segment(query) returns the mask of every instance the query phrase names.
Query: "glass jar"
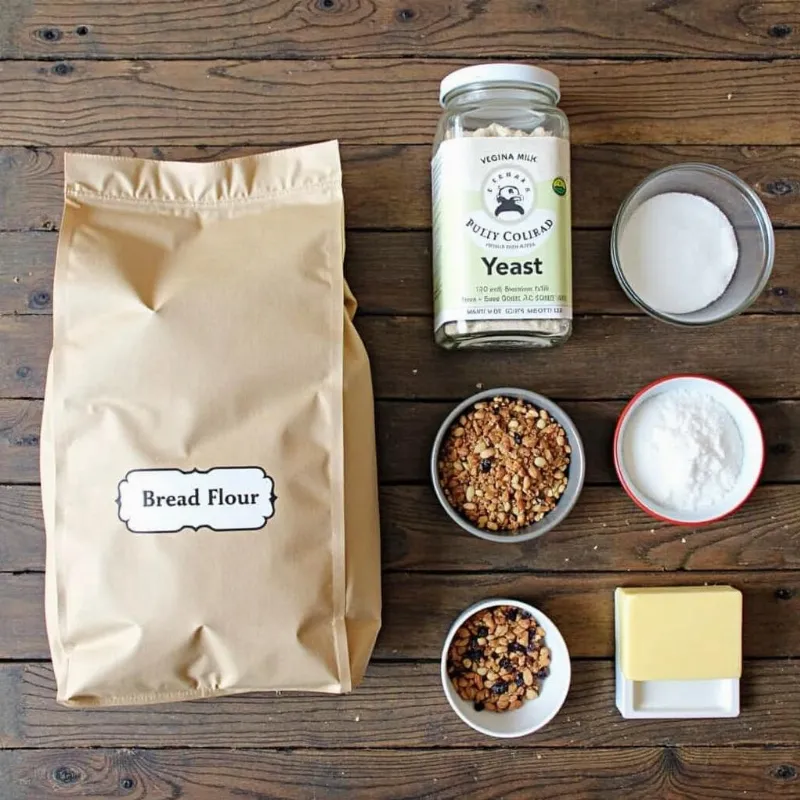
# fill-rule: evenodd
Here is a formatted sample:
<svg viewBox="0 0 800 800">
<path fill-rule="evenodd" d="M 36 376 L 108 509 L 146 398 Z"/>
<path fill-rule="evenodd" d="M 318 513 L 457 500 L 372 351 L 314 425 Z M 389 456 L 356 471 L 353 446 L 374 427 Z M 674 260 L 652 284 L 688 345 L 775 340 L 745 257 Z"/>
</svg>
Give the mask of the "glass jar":
<svg viewBox="0 0 800 800">
<path fill-rule="evenodd" d="M 469 348 L 548 347 L 565 343 L 572 331 L 571 206 L 569 127 L 566 115 L 556 106 L 560 98 L 559 78 L 547 70 L 520 64 L 490 64 L 463 68 L 443 78 L 439 99 L 445 110 L 439 124 L 433 150 L 432 169 L 433 213 L 434 330 L 436 342 L 446 349 Z"/>
</svg>

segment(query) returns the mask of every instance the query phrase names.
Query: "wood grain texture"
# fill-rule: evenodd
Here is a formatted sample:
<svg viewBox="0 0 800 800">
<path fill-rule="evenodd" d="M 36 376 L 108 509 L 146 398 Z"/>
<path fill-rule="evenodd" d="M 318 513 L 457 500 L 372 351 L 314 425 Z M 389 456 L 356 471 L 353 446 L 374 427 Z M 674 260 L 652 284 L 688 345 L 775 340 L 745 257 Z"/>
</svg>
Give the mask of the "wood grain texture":
<svg viewBox="0 0 800 800">
<path fill-rule="evenodd" d="M 586 487 L 575 510 L 557 529 L 536 541 L 499 547 L 466 534 L 443 514 L 429 486 L 385 486 L 381 488 L 382 548 L 385 570 L 436 571 L 509 571 L 564 572 L 690 570 L 800 569 L 800 551 L 795 521 L 800 515 L 800 486 L 762 486 L 733 518 L 700 528 L 681 528 L 652 520 L 635 507 L 618 487 Z M 0 486 L 0 572 L 43 571 L 45 550 L 39 486 Z"/>
<path fill-rule="evenodd" d="M 43 570 L 45 553 L 44 536 L 40 490 L 38 486 L 0 486 L 0 570 L 7 572 L 18 572 L 32 570 Z"/>
<path fill-rule="evenodd" d="M 628 192 L 652 171 L 671 164 L 688 161 L 712 162 L 737 173 L 758 192 L 776 226 L 800 226 L 800 147 L 742 146 L 707 146 L 579 145 L 572 147 L 572 214 L 575 227 L 610 227 L 619 206 Z M 350 228 L 391 229 L 430 229 L 430 142 L 417 146 L 341 146 L 347 224 Z M 63 209 L 63 148 L 0 147 L 0 230 L 56 229 Z M 88 152 L 174 160 L 216 160 L 265 151 L 266 145 L 255 147 L 184 146 L 160 144 L 156 146 L 80 147 Z"/>
<path fill-rule="evenodd" d="M 800 657 L 800 571 L 747 571 L 743 572 L 682 572 L 678 581 L 674 573 L 532 573 L 524 574 L 499 572 L 472 574 L 387 573 L 383 581 L 383 626 L 375 653 L 381 659 L 439 658 L 443 639 L 453 619 L 473 602 L 488 597 L 516 597 L 530 602 L 556 621 L 569 645 L 573 658 L 607 658 L 613 655 L 613 590 L 618 586 L 643 586 L 733 584 L 744 593 L 744 622 L 743 649 L 746 657 Z M 43 596 L 44 586 L 43 575 L 38 574 L 0 575 L 0 658 L 21 659 L 48 658 L 49 652 L 44 630 Z M 601 534 L 587 535 L 587 541 L 602 542 Z"/>
<path fill-rule="evenodd" d="M 706 329 L 687 330 L 665 325 L 649 317 L 577 317 L 573 339 L 560 351 L 495 352 L 490 359 L 476 351 L 453 354 L 434 345 L 431 317 L 357 317 L 356 324 L 370 354 L 376 398 L 459 399 L 474 393 L 477 384 L 488 387 L 515 384 L 555 398 L 628 398 L 651 381 L 671 373 L 698 372 L 725 380 L 749 398 L 800 398 L 800 372 L 793 369 L 800 332 L 800 317 L 791 314 L 766 318 L 756 315 L 744 315 L 717 326 L 711 339 Z M 0 363 L 0 398 L 42 398 L 51 341 L 51 318 L 39 315 L 23 316 L 0 316 L 0 337 L 4 346 L 4 358 Z"/>
<path fill-rule="evenodd" d="M 429 450 L 437 429 L 452 407 L 450 402 L 430 403 L 379 401 L 377 407 L 378 454 L 380 478 L 385 483 L 430 481 Z M 0 400 L 0 484 L 37 483 L 39 479 L 38 445 L 41 420 L 41 401 Z M 800 431 L 800 405 L 797 401 L 755 402 L 754 407 L 763 427 L 767 446 L 767 458 L 763 480 L 770 482 L 800 482 L 800 452 L 796 444 Z M 616 483 L 612 460 L 611 444 L 614 426 L 623 406 L 622 402 L 579 401 L 561 403 L 581 432 L 587 456 L 587 482 L 592 483 Z"/>
<path fill-rule="evenodd" d="M 651 519 L 638 509 L 618 487 L 586 487 L 576 508 L 560 526 L 534 542 L 497 546 L 466 534 L 443 516 L 431 489 L 426 486 L 384 487 L 381 494 L 383 557 L 387 569 L 446 571 L 522 570 L 563 572 L 582 571 L 697 570 L 800 569 L 800 552 L 796 522 L 800 514 L 800 486 L 765 486 L 758 489 L 745 506 L 730 519 L 697 529 L 677 527 Z M 27 536 L 20 549 L 23 563 L 30 563 L 30 532 L 23 523 L 20 536 Z"/>
<path fill-rule="evenodd" d="M 371 357 L 376 395 L 381 398 L 462 398 L 474 392 L 477 384 L 487 387 L 514 384 L 533 389 L 547 396 L 587 399 L 629 397 L 651 381 L 672 373 L 697 372 L 723 379 L 751 398 L 792 398 L 800 395 L 800 373 L 790 367 L 796 356 L 800 322 L 795 316 L 772 317 L 741 316 L 715 328 L 713 338 L 707 336 L 708 331 L 677 329 L 647 317 L 616 317 L 577 317 L 571 341 L 560 352 L 495 352 L 490 359 L 476 351 L 453 354 L 436 346 L 431 335 L 431 319 L 416 317 L 363 317 L 357 323 Z M 13 370 L 9 380 L 0 383 L 12 396 L 19 390 L 39 392 L 38 381 L 43 368 L 42 317 L 28 317 L 16 328 L 20 341 L 21 360 L 14 360 L 14 339 L 9 337 L 9 354 L 16 364 L 30 366 L 31 373 L 21 381 Z M 42 353 L 28 364 L 25 359 L 37 351 Z"/>
<path fill-rule="evenodd" d="M 432 313 L 430 233 L 419 231 L 396 232 L 348 231 L 345 274 L 351 288 L 357 296 L 362 313 L 414 315 Z M 52 314 L 52 283 L 57 237 L 54 232 L 0 233 L 0 314 Z M 609 232 L 577 230 L 573 234 L 573 258 L 574 306 L 576 314 L 636 314 L 636 310 L 619 287 L 609 261 Z M 776 230 L 776 260 L 770 284 L 746 313 L 797 313 L 800 309 L 800 272 L 795 268 L 800 261 L 800 229 Z"/>
<path fill-rule="evenodd" d="M 52 289 L 57 237 L 55 233 L 30 232 L 25 234 L 17 233 L 0 233 L 0 315 L 9 314 L 52 313 Z"/>
<path fill-rule="evenodd" d="M 0 482 L 11 483 L 39 483 L 38 451 L 42 404 L 37 401 L 32 402 L 6 401 L 0 400 L 0 477 Z"/>
<path fill-rule="evenodd" d="M 630 800 L 657 796 L 660 800 L 741 798 L 751 794 L 761 800 L 796 796 L 800 749 L 751 747 L 712 750 L 696 747 L 662 748 L 613 748 L 598 750 L 533 748 L 513 753 L 473 749 L 404 751 L 390 750 L 335 752 L 320 750 L 285 752 L 202 750 L 94 750 L 0 751 L 0 779 L 7 788 L 6 800 L 49 800 L 71 795 L 102 800 L 112 797 L 151 798 L 179 797 L 183 800 L 240 800 L 246 798 L 293 800 L 340 799 L 399 800 L 421 798 L 428 800 L 564 800 L 596 800 L 602 798 Z"/>
<path fill-rule="evenodd" d="M 530 58 L 534 52 L 538 61 L 549 56 L 662 56 L 769 57 L 798 54 L 800 18 L 795 5 L 789 1 L 754 4 L 740 0 L 713 0 L 690 4 L 622 0 L 606 6 L 600 14 L 592 1 L 527 3 L 522 0 L 485 0 L 479 3 L 444 3 L 439 0 L 415 0 L 401 5 L 385 0 L 282 0 L 268 3 L 252 0 L 223 5 L 213 0 L 157 0 L 135 15 L 117 3 L 99 3 L 88 0 L 49 0 L 44 2 L 13 4 L 0 33 L 0 56 L 7 58 L 121 58 L 304 58 L 403 55 Z"/>
<path fill-rule="evenodd" d="M 402 748 L 435 747 L 447 750 L 461 747 L 508 748 L 507 742 L 482 736 L 469 728 L 450 710 L 442 690 L 438 663 L 371 663 L 363 684 L 349 696 L 251 694 L 211 700 L 140 707 L 80 710 L 57 706 L 51 666 L 40 663 L 0 664 L 0 743 L 4 748 L 103 747 L 219 747 Z M 733 719 L 699 720 L 623 720 L 615 708 L 613 662 L 577 659 L 573 664 L 571 690 L 561 713 L 536 735 L 515 740 L 514 749 L 549 747 L 619 747 L 673 745 L 796 745 L 800 742 L 800 664 L 795 660 L 745 660 L 742 682 L 742 717 Z"/>
<path fill-rule="evenodd" d="M 446 73 L 470 61 L 386 58 L 291 61 L 124 61 L 0 62 L 0 145 L 85 146 L 124 143 L 140 145 L 272 143 L 337 138 L 348 144 L 430 144 L 440 112 L 437 101 L 439 82 Z M 771 61 L 671 60 L 625 62 L 589 61 L 554 61 L 551 66 L 561 79 L 564 109 L 570 118 L 574 143 L 782 145 L 795 143 L 800 117 L 800 98 L 793 89 L 800 75 L 800 62 L 778 58 Z"/>
</svg>

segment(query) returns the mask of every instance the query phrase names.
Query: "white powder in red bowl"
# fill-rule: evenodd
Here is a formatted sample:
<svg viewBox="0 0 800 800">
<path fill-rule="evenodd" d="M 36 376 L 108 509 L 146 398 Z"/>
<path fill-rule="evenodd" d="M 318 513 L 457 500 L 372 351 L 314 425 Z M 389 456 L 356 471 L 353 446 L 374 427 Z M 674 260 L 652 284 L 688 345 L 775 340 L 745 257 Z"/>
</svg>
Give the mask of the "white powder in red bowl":
<svg viewBox="0 0 800 800">
<path fill-rule="evenodd" d="M 759 421 L 749 404 L 733 389 L 720 381 L 700 375 L 675 375 L 655 381 L 637 393 L 621 413 L 614 436 L 614 461 L 617 474 L 625 491 L 637 505 L 652 516 L 679 525 L 705 525 L 733 513 L 746 501 L 759 481 L 764 463 L 765 445 Z"/>
<path fill-rule="evenodd" d="M 694 512 L 720 504 L 735 487 L 742 467 L 743 451 L 740 433 L 733 418 L 723 405 L 708 394 L 698 389 L 677 389 L 658 394 L 646 400 L 632 413 L 624 445 L 623 454 L 631 479 L 642 493 L 660 505 L 673 510 Z"/>
</svg>

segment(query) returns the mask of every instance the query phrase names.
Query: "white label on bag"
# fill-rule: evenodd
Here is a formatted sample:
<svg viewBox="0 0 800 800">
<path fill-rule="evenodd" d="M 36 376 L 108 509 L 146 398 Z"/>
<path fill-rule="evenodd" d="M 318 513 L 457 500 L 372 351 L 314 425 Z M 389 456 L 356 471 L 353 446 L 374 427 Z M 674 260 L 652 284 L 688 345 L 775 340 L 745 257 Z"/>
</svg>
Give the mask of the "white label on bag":
<svg viewBox="0 0 800 800">
<path fill-rule="evenodd" d="M 117 501 L 119 517 L 133 533 L 163 533 L 176 532 L 186 528 L 194 529 L 207 528 L 217 531 L 255 530 L 264 527 L 275 512 L 274 482 L 261 467 L 220 467 L 205 471 L 194 470 L 186 472 L 178 469 L 140 469 L 130 471 L 119 484 Z"/>
</svg>

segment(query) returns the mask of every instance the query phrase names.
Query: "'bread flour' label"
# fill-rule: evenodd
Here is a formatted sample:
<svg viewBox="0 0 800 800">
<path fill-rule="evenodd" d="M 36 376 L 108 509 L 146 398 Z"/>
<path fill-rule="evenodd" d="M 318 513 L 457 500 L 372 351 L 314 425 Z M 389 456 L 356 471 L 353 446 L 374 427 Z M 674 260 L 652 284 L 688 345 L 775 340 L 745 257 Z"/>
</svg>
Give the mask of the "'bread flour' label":
<svg viewBox="0 0 800 800">
<path fill-rule="evenodd" d="M 252 530 L 263 528 L 275 512 L 274 482 L 261 467 L 221 467 L 205 471 L 192 470 L 187 472 L 177 469 L 143 469 L 130 471 L 119 484 L 117 501 L 119 517 L 132 533 L 166 533 L 188 528 L 194 529 L 207 528 L 217 531 Z"/>
<path fill-rule="evenodd" d="M 433 161 L 434 289 L 436 329 L 446 322 L 515 319 L 572 319 L 569 141 L 547 136 L 524 136 L 516 137 L 465 137 L 443 141 Z"/>
</svg>

